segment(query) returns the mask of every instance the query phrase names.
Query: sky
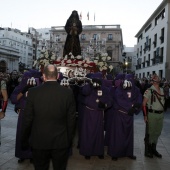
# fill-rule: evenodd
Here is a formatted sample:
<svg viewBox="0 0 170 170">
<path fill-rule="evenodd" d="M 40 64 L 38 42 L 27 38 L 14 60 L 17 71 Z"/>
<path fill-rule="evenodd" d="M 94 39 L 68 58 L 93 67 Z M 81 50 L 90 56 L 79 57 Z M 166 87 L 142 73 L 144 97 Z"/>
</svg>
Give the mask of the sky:
<svg viewBox="0 0 170 170">
<path fill-rule="evenodd" d="M 0 7 L 1 5 L 0 14 L 0 27 L 7 27 L 19 29 L 23 32 L 28 31 L 28 27 L 32 27 L 36 29 L 43 28 L 50 28 L 53 26 L 64 26 L 67 20 L 71 14 L 73 10 L 77 10 L 79 14 L 82 13 L 82 21 L 81 19 L 83 25 L 120 25 L 122 30 L 123 40 L 123 44 L 127 47 L 133 47 L 137 42 L 135 36 L 144 24 L 156 9 L 162 2 L 164 0 L 0 0 Z M 87 15 L 89 12 L 89 21 Z M 93 20 L 95 15 L 95 21 Z"/>
</svg>

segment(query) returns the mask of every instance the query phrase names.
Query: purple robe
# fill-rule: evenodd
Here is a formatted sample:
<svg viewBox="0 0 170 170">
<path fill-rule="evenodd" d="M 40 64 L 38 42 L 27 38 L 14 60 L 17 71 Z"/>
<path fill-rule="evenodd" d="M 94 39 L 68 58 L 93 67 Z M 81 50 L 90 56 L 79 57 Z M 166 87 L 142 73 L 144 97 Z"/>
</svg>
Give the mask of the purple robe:
<svg viewBox="0 0 170 170">
<path fill-rule="evenodd" d="M 18 158 L 23 159 L 30 159 L 32 158 L 32 154 L 31 149 L 30 149 L 23 151 L 21 148 L 21 134 L 22 118 L 24 113 L 24 109 L 26 101 L 26 98 L 24 94 L 21 99 L 18 102 L 17 99 L 17 95 L 21 92 L 24 87 L 25 86 L 20 85 L 16 87 L 11 95 L 10 99 L 13 105 L 14 104 L 18 107 L 16 108 L 20 108 L 20 113 L 18 114 L 18 118 L 16 134 L 15 152 L 15 156 Z"/>
<path fill-rule="evenodd" d="M 26 72 L 25 72 L 19 85 L 15 88 L 10 97 L 11 102 L 13 105 L 14 103 L 16 107 L 20 109 L 20 111 L 18 117 L 17 127 L 16 134 L 15 152 L 15 156 L 18 158 L 23 159 L 31 159 L 32 157 L 32 155 L 31 148 L 28 149 L 23 151 L 21 148 L 21 132 L 22 122 L 24 111 L 25 106 L 26 102 L 26 98 L 25 95 L 22 96 L 18 102 L 17 100 L 17 96 L 24 88 L 27 84 L 27 80 L 32 77 L 37 77 L 35 78 L 38 86 L 39 85 L 41 84 L 40 77 L 41 77 L 41 73 L 35 70 L 30 70 Z"/>
<path fill-rule="evenodd" d="M 104 122 L 105 128 L 104 126 L 105 132 L 105 146 L 108 146 L 108 143 L 110 135 L 109 136 L 110 132 L 110 127 L 112 124 L 113 123 L 112 120 L 113 115 L 114 111 L 114 105 L 113 103 L 112 107 L 111 107 L 105 111 L 104 116 L 105 124 Z M 114 98 L 115 94 L 114 96 L 116 88 L 117 87 L 111 87 L 110 90 L 110 94 L 114 103 L 115 100 Z"/>
<path fill-rule="evenodd" d="M 115 95 L 114 107 L 113 114 L 111 121 L 112 122 L 109 127 L 108 134 L 109 135 L 108 140 L 109 138 L 108 145 L 108 154 L 112 157 L 129 157 L 133 156 L 134 138 L 134 117 L 127 114 L 129 109 L 131 108 L 134 103 L 141 103 L 142 105 L 142 96 L 139 89 L 133 85 L 132 89 L 126 90 L 121 87 L 121 86 L 116 88 Z M 140 111 L 139 109 L 138 112 Z"/>
<path fill-rule="evenodd" d="M 109 140 L 110 134 L 110 126 L 111 126 L 113 122 L 112 121 L 114 110 L 114 104 L 113 106 L 105 111 L 105 146 L 108 146 L 108 143 L 110 139 Z M 110 87 L 110 94 L 113 100 L 113 102 L 117 99 L 113 98 L 115 97 L 115 92 L 116 88 L 120 86 L 122 83 L 124 79 L 125 75 L 126 74 L 120 73 L 119 74 L 118 73 L 112 83 L 113 86 Z"/>
<path fill-rule="evenodd" d="M 92 85 L 87 84 L 82 88 L 81 93 L 81 105 L 80 103 L 81 108 L 79 109 L 81 116 L 80 122 L 79 124 L 80 126 L 79 143 L 80 144 L 79 149 L 80 154 L 86 156 L 95 156 L 104 155 L 104 111 L 103 109 L 99 109 L 97 100 L 98 101 L 99 100 L 104 103 L 107 104 L 107 108 L 111 107 L 113 103 L 108 90 L 107 88 L 101 87 L 102 92 L 102 96 L 98 96 L 98 90 L 90 86 Z"/>
</svg>

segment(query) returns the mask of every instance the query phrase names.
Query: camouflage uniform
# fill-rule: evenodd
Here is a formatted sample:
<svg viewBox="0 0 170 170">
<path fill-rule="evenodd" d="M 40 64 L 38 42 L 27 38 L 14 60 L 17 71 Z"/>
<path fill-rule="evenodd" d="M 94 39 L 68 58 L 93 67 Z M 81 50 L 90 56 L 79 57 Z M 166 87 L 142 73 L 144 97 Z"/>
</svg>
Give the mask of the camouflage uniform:
<svg viewBox="0 0 170 170">
<path fill-rule="evenodd" d="M 150 152 L 154 154 L 154 155 L 158 157 L 162 157 L 156 150 L 156 145 L 158 141 L 158 139 L 161 134 L 162 128 L 163 128 L 163 124 L 164 114 L 163 115 L 164 109 L 164 101 L 165 103 L 164 93 L 162 88 L 160 88 L 160 94 L 157 93 L 156 88 L 152 85 L 149 89 L 145 91 L 144 96 L 144 97 L 148 99 L 147 104 L 148 112 L 147 116 L 148 122 L 147 120 L 146 125 L 145 144 L 145 156 L 147 156 L 147 153 Z M 148 157 L 152 157 L 154 156 L 150 156 Z"/>
</svg>

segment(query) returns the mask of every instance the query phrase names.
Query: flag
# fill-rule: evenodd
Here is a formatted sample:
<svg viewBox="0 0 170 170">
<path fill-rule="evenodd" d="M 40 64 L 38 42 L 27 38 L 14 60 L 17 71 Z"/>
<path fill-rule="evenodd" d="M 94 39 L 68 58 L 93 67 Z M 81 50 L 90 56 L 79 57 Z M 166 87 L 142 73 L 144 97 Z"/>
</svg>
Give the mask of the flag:
<svg viewBox="0 0 170 170">
<path fill-rule="evenodd" d="M 94 22 L 95 20 L 95 12 L 94 14 Z"/>
<path fill-rule="evenodd" d="M 80 20 L 82 20 L 82 11 L 79 16 Z"/>
<path fill-rule="evenodd" d="M 89 21 L 89 11 L 87 14 L 87 18 Z"/>
</svg>

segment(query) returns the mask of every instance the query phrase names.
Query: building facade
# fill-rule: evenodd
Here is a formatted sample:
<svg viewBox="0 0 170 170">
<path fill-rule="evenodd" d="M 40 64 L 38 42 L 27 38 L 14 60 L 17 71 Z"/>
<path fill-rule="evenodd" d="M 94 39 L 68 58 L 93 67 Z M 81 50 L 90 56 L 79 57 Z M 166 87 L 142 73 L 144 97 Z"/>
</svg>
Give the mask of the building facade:
<svg viewBox="0 0 170 170">
<path fill-rule="evenodd" d="M 0 51 L 1 59 L 0 57 L 1 68 L 3 67 L 4 70 L 8 69 L 10 73 L 13 70 L 18 70 L 18 64 L 24 64 L 25 68 L 32 68 L 33 61 L 39 58 L 42 50 L 47 49 L 52 51 L 56 53 L 56 58 L 60 57 L 64 57 L 63 54 L 63 50 L 65 43 L 67 35 L 66 30 L 65 32 L 64 26 L 60 26 L 56 27 L 37 29 L 30 27 L 28 33 L 23 33 L 19 30 L 8 28 L 1 28 L 0 33 Z M 106 51 L 111 58 L 110 62 L 114 66 L 114 70 L 116 73 L 122 71 L 122 65 L 123 59 L 122 61 L 123 42 L 122 31 L 119 25 L 84 25 L 82 33 L 79 36 L 81 48 L 81 54 L 83 58 L 89 57 L 93 60 L 94 55 L 99 52 L 103 52 L 104 54 Z"/>
<path fill-rule="evenodd" d="M 136 69 L 135 73 L 138 78 L 148 77 L 152 74 L 156 73 L 158 75 L 162 78 L 170 79 L 170 47 L 169 49 L 170 43 L 170 27 L 169 23 L 170 15 L 170 0 L 163 0 L 162 2 L 138 32 L 135 37 L 137 38 L 137 55 Z"/>
<path fill-rule="evenodd" d="M 107 52 L 108 54 L 111 58 L 110 62 L 113 63 L 114 68 L 116 72 L 120 72 L 122 68 L 121 69 L 122 59 L 123 44 L 122 29 L 121 31 L 120 25 L 83 25 L 83 30 L 81 34 L 79 35 L 81 48 L 81 56 L 84 58 L 89 57 L 93 60 L 94 55 L 99 52 Z M 59 27 L 51 27 L 50 34 L 50 50 L 51 48 L 55 52 L 57 57 L 64 57 L 63 54 L 63 50 L 67 34 L 63 26 Z"/>
<path fill-rule="evenodd" d="M 32 40 L 29 34 L 28 33 L 24 33 L 19 30 L 15 29 L 7 28 L 0 28 L 0 71 L 2 72 L 6 72 L 8 69 L 8 72 L 12 72 L 14 70 L 19 70 L 19 63 L 24 63 L 25 67 L 28 68 L 32 68 L 33 59 L 32 56 L 33 51 L 32 50 Z"/>
<path fill-rule="evenodd" d="M 137 65 L 136 61 L 136 57 L 137 59 L 136 54 L 136 49 L 137 49 L 136 45 L 133 47 L 128 47 L 124 46 L 122 57 L 123 61 L 123 65 L 124 67 L 123 72 L 129 73 L 133 73 L 134 75 L 136 68 L 136 63 Z"/>
<path fill-rule="evenodd" d="M 33 49 L 33 60 L 35 60 L 40 56 L 41 52 L 44 48 L 49 49 L 50 47 L 50 28 L 34 29 L 36 28 L 30 27 L 29 29 L 29 33 L 31 34 Z"/>
</svg>

